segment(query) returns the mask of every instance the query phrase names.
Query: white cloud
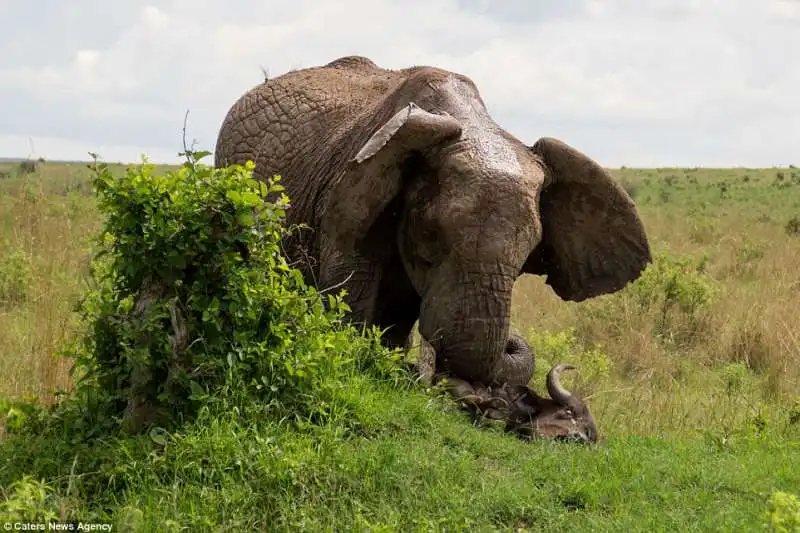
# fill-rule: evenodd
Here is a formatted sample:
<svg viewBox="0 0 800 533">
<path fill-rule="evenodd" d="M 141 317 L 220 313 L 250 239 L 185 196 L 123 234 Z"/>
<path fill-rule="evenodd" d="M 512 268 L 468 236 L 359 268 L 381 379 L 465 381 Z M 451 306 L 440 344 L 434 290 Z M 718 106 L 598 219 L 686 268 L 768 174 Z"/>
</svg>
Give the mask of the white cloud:
<svg viewBox="0 0 800 533">
<path fill-rule="evenodd" d="M 789 0 L 568 0 L 558 3 L 528 0 L 408 0 L 404 3 L 381 0 L 262 2 L 248 0 L 226 5 L 208 0 L 124 1 L 75 0 L 69 9 L 55 3 L 51 13 L 0 0 L 5 20 L 13 19 L 0 43 L 0 99 L 16 103 L 0 116 L 0 155 L 25 155 L 28 137 L 50 140 L 36 143 L 41 153 L 47 145 L 60 153 L 75 149 L 74 158 L 85 157 L 85 146 L 104 146 L 120 157 L 137 160 L 141 151 L 167 158 L 179 151 L 184 112 L 190 109 L 190 134 L 205 148 L 213 149 L 218 127 L 235 98 L 260 81 L 262 66 L 274 77 L 290 69 L 321 64 L 347 54 L 365 55 L 389 68 L 428 63 L 460 71 L 474 79 L 496 120 L 528 143 L 543 135 L 558 135 L 608 165 L 771 165 L 797 163 L 800 141 L 800 71 L 793 66 L 800 54 L 800 2 Z M 48 28 L 33 40 L 30 27 Z"/>
<path fill-rule="evenodd" d="M 140 17 L 145 28 L 152 30 L 155 32 L 166 30 L 169 26 L 170 17 L 161 11 L 156 7 L 147 5 L 142 9 Z"/>
<path fill-rule="evenodd" d="M 89 70 L 96 64 L 100 57 L 100 52 L 96 50 L 78 50 L 75 55 L 75 62 L 78 67 L 87 70 Z"/>
</svg>

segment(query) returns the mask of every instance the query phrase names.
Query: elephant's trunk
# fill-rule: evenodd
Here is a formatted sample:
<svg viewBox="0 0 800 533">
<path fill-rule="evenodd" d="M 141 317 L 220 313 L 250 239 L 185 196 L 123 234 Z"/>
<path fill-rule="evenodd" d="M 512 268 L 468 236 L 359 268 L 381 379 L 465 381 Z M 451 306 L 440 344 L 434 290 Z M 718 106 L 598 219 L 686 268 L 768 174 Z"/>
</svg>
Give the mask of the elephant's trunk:
<svg viewBox="0 0 800 533">
<path fill-rule="evenodd" d="M 533 361 L 530 350 L 521 338 L 509 335 L 511 298 L 514 277 L 509 275 L 483 275 L 478 279 L 465 279 L 455 284 L 443 284 L 432 294 L 428 294 L 423 300 L 420 318 L 420 332 L 430 343 L 436 353 L 436 369 L 467 381 L 488 384 L 508 383 L 526 385 L 533 374 Z"/>
<path fill-rule="evenodd" d="M 534 372 L 534 359 L 532 351 L 523 338 L 512 333 L 508 338 L 505 351 L 501 356 L 501 359 L 495 369 L 494 375 L 495 375 L 494 381 L 498 383 L 507 383 L 511 385 L 527 385 L 532 377 Z"/>
</svg>

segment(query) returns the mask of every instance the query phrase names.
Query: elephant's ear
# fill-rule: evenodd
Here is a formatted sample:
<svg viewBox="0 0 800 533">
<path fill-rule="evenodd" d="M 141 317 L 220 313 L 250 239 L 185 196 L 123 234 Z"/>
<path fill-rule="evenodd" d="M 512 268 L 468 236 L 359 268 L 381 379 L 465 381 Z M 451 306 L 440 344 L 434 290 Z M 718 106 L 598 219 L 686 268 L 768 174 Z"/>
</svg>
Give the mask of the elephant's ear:
<svg viewBox="0 0 800 533">
<path fill-rule="evenodd" d="M 547 276 L 546 282 L 563 300 L 580 301 L 599 295 L 616 292 L 638 277 L 652 259 L 647 237 L 633 201 L 623 188 L 597 163 L 573 147 L 553 138 L 541 138 L 530 149 L 543 160 L 548 177 L 540 201 L 540 214 L 543 233 L 542 240 L 523 266 L 522 272 Z"/>
<path fill-rule="evenodd" d="M 345 171 L 333 187 L 323 223 L 325 232 L 332 237 L 338 249 L 342 251 L 352 250 L 375 222 L 381 213 L 400 191 L 403 164 L 414 152 L 421 152 L 448 139 L 459 136 L 462 130 L 460 123 L 452 117 L 428 112 L 413 103 L 409 103 L 375 131 L 349 163 Z"/>
</svg>

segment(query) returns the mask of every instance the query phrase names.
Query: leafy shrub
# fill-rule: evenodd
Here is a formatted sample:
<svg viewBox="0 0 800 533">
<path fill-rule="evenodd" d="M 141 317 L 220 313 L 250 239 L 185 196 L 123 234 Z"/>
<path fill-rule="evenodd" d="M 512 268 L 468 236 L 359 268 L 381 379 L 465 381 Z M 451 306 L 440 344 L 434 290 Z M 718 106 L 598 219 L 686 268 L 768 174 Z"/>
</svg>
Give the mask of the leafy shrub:
<svg viewBox="0 0 800 533">
<path fill-rule="evenodd" d="M 265 183 L 252 179 L 253 164 L 216 169 L 197 162 L 208 153 L 187 152 L 187 162 L 177 170 L 158 175 L 147 161 L 116 178 L 105 165 L 96 161 L 91 165 L 100 211 L 107 217 L 98 241 L 99 251 L 93 262 L 94 287 L 78 306 L 83 320 L 83 332 L 63 352 L 77 361 L 73 370 L 80 374 L 72 406 L 88 415 L 79 422 L 87 434 L 119 426 L 135 432 L 157 424 L 166 426 L 195 415 L 201 406 L 221 403 L 233 409 L 253 407 L 285 418 L 319 420 L 336 413 L 336 396 L 343 375 L 362 369 L 383 375 L 395 371 L 397 354 L 380 348 L 380 332 L 374 329 L 362 334 L 344 322 L 343 315 L 348 309 L 341 295 L 323 294 L 305 284 L 299 271 L 290 267 L 281 252 L 280 241 L 290 230 L 281 226 L 289 204 L 277 176 Z"/>
<path fill-rule="evenodd" d="M 689 237 L 692 242 L 698 244 L 709 244 L 717 240 L 720 235 L 719 225 L 716 219 L 704 216 L 701 217 L 693 218 L 690 224 L 689 233 Z"/>
<path fill-rule="evenodd" d="M 22 176 L 34 173 L 38 170 L 38 162 L 31 160 L 24 160 L 19 163 L 16 168 L 16 172 L 17 176 Z"/>
<path fill-rule="evenodd" d="M 767 246 L 766 242 L 760 241 L 752 241 L 746 238 L 737 248 L 734 261 L 728 268 L 728 275 L 735 277 L 742 278 L 748 276 L 752 276 L 759 262 L 765 255 Z"/>
<path fill-rule="evenodd" d="M 747 263 L 759 260 L 763 258 L 765 254 L 766 243 L 762 242 L 753 242 L 746 240 L 737 252 L 737 257 L 742 263 Z"/>
<path fill-rule="evenodd" d="M 27 475 L 24 476 L 11 484 L 5 498 L 0 501 L 0 521 L 6 524 L 19 523 L 50 522 L 60 518 L 52 501 L 53 489 L 45 483 L 34 479 Z"/>
<path fill-rule="evenodd" d="M 749 376 L 749 371 L 747 365 L 741 362 L 735 362 L 724 366 L 722 369 L 722 376 L 727 394 L 734 396 L 740 394 L 744 388 Z"/>
<path fill-rule="evenodd" d="M 655 339 L 670 347 L 684 347 L 695 344 L 700 338 L 700 334 L 707 331 L 713 320 L 712 306 L 718 291 L 717 281 L 705 272 L 707 257 L 697 262 L 690 256 L 676 256 L 664 251 L 653 253 L 653 261 L 634 282 L 615 294 L 585 302 L 578 311 L 577 326 L 580 338 L 622 338 L 628 335 L 632 328 L 643 330 L 647 327 Z"/>
<path fill-rule="evenodd" d="M 610 359 L 597 345 L 584 350 L 580 347 L 575 334 L 575 329 L 570 327 L 555 333 L 547 331 L 538 332 L 532 328 L 528 333 L 527 338 L 535 358 L 537 379 L 544 376 L 553 365 L 564 362 L 574 364 L 580 373 L 580 384 L 581 392 L 586 393 L 585 389 L 593 386 L 609 377 L 612 364 Z"/>
<path fill-rule="evenodd" d="M 631 286 L 632 292 L 643 307 L 649 307 L 659 303 L 664 310 L 676 306 L 682 311 L 688 314 L 693 314 L 711 302 L 715 293 L 714 280 L 704 271 L 707 264 L 707 258 L 703 258 L 695 264 L 694 259 L 690 256 L 676 256 L 663 252 L 655 252 L 654 261 Z"/>
<path fill-rule="evenodd" d="M 794 216 L 786 223 L 785 230 L 787 234 L 792 235 L 800 235 L 800 216 Z"/>
<path fill-rule="evenodd" d="M 18 303 L 24 301 L 28 298 L 33 275 L 30 256 L 21 250 L 15 249 L 6 255 L 0 257 L 0 306 Z M 10 245 L 4 242 L 2 248 L 8 250 Z"/>
<path fill-rule="evenodd" d="M 694 343 L 701 332 L 705 331 L 710 322 L 711 306 L 718 291 L 717 283 L 705 270 L 708 259 L 704 257 L 696 262 L 691 256 L 675 255 L 662 251 L 653 253 L 653 261 L 636 281 L 630 284 L 620 292 L 621 298 L 628 299 L 641 315 L 646 312 L 655 313 L 655 334 L 673 344 L 682 345 Z M 621 302 L 612 302 L 612 305 L 620 306 Z M 613 310 L 606 310 L 606 314 L 617 312 Z"/>
<path fill-rule="evenodd" d="M 787 418 L 788 425 L 800 424 L 800 397 L 795 398 L 791 406 L 788 411 Z"/>
<path fill-rule="evenodd" d="M 800 500 L 794 495 L 790 493 L 779 491 L 773 491 L 767 502 L 768 508 L 766 515 L 767 524 L 770 530 L 777 533 L 795 533 L 800 531 Z"/>
</svg>

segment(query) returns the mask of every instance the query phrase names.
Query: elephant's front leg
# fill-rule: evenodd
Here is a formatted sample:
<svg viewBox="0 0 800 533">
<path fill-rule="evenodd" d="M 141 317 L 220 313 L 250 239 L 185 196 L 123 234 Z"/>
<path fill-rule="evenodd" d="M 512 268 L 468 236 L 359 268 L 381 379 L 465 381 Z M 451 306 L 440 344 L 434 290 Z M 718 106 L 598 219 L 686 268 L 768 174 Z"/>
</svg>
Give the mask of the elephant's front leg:
<svg viewBox="0 0 800 533">
<path fill-rule="evenodd" d="M 382 269 L 375 262 L 357 255 L 346 259 L 337 252 L 330 251 L 323 255 L 320 266 L 318 286 L 320 290 L 337 294 L 343 289 L 347 292 L 344 300 L 350 308 L 348 321 L 354 325 L 369 326 L 377 324 L 377 305 L 378 290 L 382 276 Z"/>
</svg>

